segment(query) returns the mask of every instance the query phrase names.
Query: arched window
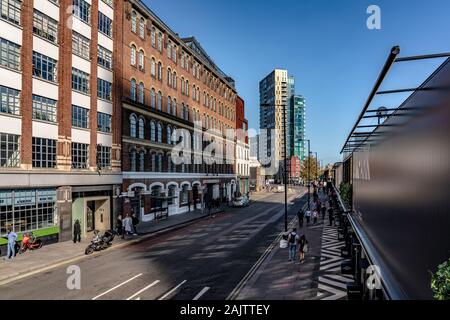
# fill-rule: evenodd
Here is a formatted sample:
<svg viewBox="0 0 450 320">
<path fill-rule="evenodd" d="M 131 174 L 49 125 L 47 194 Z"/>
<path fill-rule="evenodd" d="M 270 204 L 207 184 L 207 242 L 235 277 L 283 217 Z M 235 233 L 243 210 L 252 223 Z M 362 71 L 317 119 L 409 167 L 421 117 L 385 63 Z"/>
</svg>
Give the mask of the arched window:
<svg viewBox="0 0 450 320">
<path fill-rule="evenodd" d="M 138 134 L 140 139 L 144 139 L 144 129 L 145 125 L 144 124 L 144 120 L 143 118 L 139 118 L 139 132 Z"/>
<path fill-rule="evenodd" d="M 185 106 L 183 102 L 181 105 L 182 106 L 181 109 L 182 114 L 182 118 L 185 120 L 186 107 Z"/>
<path fill-rule="evenodd" d="M 131 65 L 136 66 L 136 47 L 135 45 L 131 45 L 130 51 L 131 49 L 130 56 L 130 61 Z"/>
<path fill-rule="evenodd" d="M 170 86 L 172 86 L 172 73 L 170 68 L 168 68 L 167 71 L 167 84 Z"/>
<path fill-rule="evenodd" d="M 157 69 L 158 73 L 158 80 L 162 80 L 162 64 L 160 61 L 158 64 L 158 71 Z"/>
<path fill-rule="evenodd" d="M 134 101 L 136 100 L 136 81 L 135 79 L 131 79 L 130 86 L 130 99 Z"/>
<path fill-rule="evenodd" d="M 171 105 L 172 103 L 171 98 L 172 97 L 168 96 L 167 101 L 167 113 L 171 114 Z"/>
<path fill-rule="evenodd" d="M 137 32 L 137 15 L 135 11 L 132 11 L 131 22 L 131 26 L 132 32 Z"/>
<path fill-rule="evenodd" d="M 172 43 L 169 39 L 167 47 L 167 57 L 170 58 L 171 58 L 172 52 Z"/>
<path fill-rule="evenodd" d="M 186 80 L 185 91 L 185 93 L 188 97 L 189 95 L 189 82 L 190 81 Z"/>
<path fill-rule="evenodd" d="M 161 123 L 158 123 L 157 126 L 157 142 L 163 143 L 162 142 L 162 127 Z"/>
<path fill-rule="evenodd" d="M 156 47 L 156 31 L 155 27 L 152 27 L 151 32 L 151 45 L 154 47 Z"/>
<path fill-rule="evenodd" d="M 177 89 L 177 75 L 175 71 L 173 74 L 172 83 L 172 87 L 175 89 Z"/>
<path fill-rule="evenodd" d="M 161 91 L 158 91 L 157 100 L 157 108 L 158 110 L 162 110 L 162 95 Z"/>
<path fill-rule="evenodd" d="M 136 137 L 136 135 L 137 127 L 136 129 L 137 123 L 137 119 L 136 115 L 132 114 L 131 116 L 130 114 L 130 136 L 134 138 Z"/>
<path fill-rule="evenodd" d="M 144 70 L 145 59 L 144 58 L 144 54 L 143 50 L 140 50 L 139 53 L 139 68 L 140 70 Z"/>
<path fill-rule="evenodd" d="M 154 172 L 156 171 L 156 154 L 157 153 L 153 152 L 151 154 L 151 171 Z M 153 194 L 153 190 L 154 186 L 152 189 L 152 196 Z"/>
<path fill-rule="evenodd" d="M 180 200 L 181 204 L 187 204 L 188 202 L 188 187 L 190 187 L 186 184 L 182 185 L 180 193 Z M 181 170 L 184 171 L 183 169 Z M 183 168 L 183 166 L 181 167 Z"/>
<path fill-rule="evenodd" d="M 163 171 L 162 169 L 163 161 L 163 157 L 161 153 L 160 152 L 157 156 L 157 168 L 156 166 L 157 172 L 161 172 Z"/>
<path fill-rule="evenodd" d="M 200 102 L 200 89 L 198 88 L 195 90 L 197 91 L 196 95 L 197 97 L 197 101 Z"/>
<path fill-rule="evenodd" d="M 134 149 L 132 149 L 130 153 L 130 170 L 131 172 L 135 172 L 136 170 L 136 150 Z"/>
<path fill-rule="evenodd" d="M 168 188 L 168 195 L 169 199 L 168 201 L 168 205 L 173 205 L 175 203 L 174 201 L 176 189 L 176 186 L 174 185 L 170 185 Z"/>
<path fill-rule="evenodd" d="M 150 124 L 150 135 L 151 141 L 156 141 L 156 129 L 155 122 L 152 120 Z"/>
<path fill-rule="evenodd" d="M 177 102 L 175 98 L 173 99 L 172 110 L 172 115 L 175 115 L 176 117 L 177 113 Z"/>
<path fill-rule="evenodd" d="M 145 161 L 145 155 L 144 151 L 141 150 L 139 153 L 139 170 L 140 172 L 144 172 L 145 170 L 145 165 L 144 167 Z"/>
<path fill-rule="evenodd" d="M 142 82 L 141 81 L 139 85 L 138 98 L 138 102 L 143 104 L 144 102 L 144 83 Z"/>
<path fill-rule="evenodd" d="M 144 18 L 141 17 L 140 20 L 140 36 L 143 40 L 145 36 L 145 22 Z"/>
<path fill-rule="evenodd" d="M 172 51 L 172 60 L 175 62 L 177 62 L 177 46 L 173 46 Z"/>
<path fill-rule="evenodd" d="M 166 131 L 166 136 L 167 136 L 166 138 L 167 144 L 172 144 L 172 130 L 171 126 L 167 126 Z"/>
<path fill-rule="evenodd" d="M 185 90 L 185 82 L 184 77 L 181 77 L 181 93 L 184 94 Z"/>
<path fill-rule="evenodd" d="M 162 51 L 162 35 L 161 31 L 158 35 L 158 49 L 161 53 Z"/>
<path fill-rule="evenodd" d="M 156 77 L 156 62 L 154 58 L 152 58 L 151 61 L 151 75 L 155 77 Z"/>
<path fill-rule="evenodd" d="M 151 107 L 154 108 L 156 107 L 156 103 L 155 90 L 156 89 L 152 88 L 150 93 L 151 95 Z"/>
</svg>

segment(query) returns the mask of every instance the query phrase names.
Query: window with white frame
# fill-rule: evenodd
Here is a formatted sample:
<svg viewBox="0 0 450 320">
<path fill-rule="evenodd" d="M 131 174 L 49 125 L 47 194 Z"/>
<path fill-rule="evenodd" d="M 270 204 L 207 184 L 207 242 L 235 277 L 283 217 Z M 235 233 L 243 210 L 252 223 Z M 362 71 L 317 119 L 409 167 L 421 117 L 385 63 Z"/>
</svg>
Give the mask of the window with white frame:
<svg viewBox="0 0 450 320">
<path fill-rule="evenodd" d="M 21 49 L 20 45 L 10 41 L 3 38 L 0 38 L 0 65 L 16 70 L 20 70 L 20 53 Z"/>
<path fill-rule="evenodd" d="M 51 58 L 36 52 L 33 52 L 33 75 L 47 81 L 56 82 L 57 80 L 57 61 Z"/>
<path fill-rule="evenodd" d="M 103 67 L 109 70 L 112 70 L 112 52 L 109 50 L 99 45 L 98 46 L 98 64 Z"/>
<path fill-rule="evenodd" d="M 154 58 L 152 58 L 151 61 L 151 76 L 156 77 L 156 62 Z"/>
<path fill-rule="evenodd" d="M 142 82 L 139 83 L 138 98 L 138 102 L 142 104 L 144 103 L 144 99 L 145 93 L 144 83 Z"/>
<path fill-rule="evenodd" d="M 113 25 L 112 20 L 101 12 L 99 10 L 98 15 L 98 25 L 99 31 L 109 37 L 112 37 L 113 29 Z"/>
<path fill-rule="evenodd" d="M 51 42 L 56 44 L 57 42 L 58 26 L 58 22 L 38 10 L 34 9 L 33 16 L 33 32 L 34 34 L 46 39 Z"/>
<path fill-rule="evenodd" d="M 89 165 L 88 162 L 89 149 L 89 145 L 87 144 L 82 143 L 72 142 L 72 146 L 71 150 L 72 156 L 72 168 L 75 169 L 87 169 Z"/>
<path fill-rule="evenodd" d="M 0 167 L 20 167 L 20 136 L 12 134 L 4 133 L 0 132 Z"/>
<path fill-rule="evenodd" d="M 139 132 L 138 135 L 139 139 L 144 139 L 145 127 L 145 123 L 143 118 L 139 118 L 138 124 L 139 128 Z"/>
<path fill-rule="evenodd" d="M 72 49 L 73 53 L 85 59 L 89 60 L 90 58 L 90 39 L 89 39 L 78 33 L 74 31 L 72 33 Z"/>
<path fill-rule="evenodd" d="M 157 127 L 157 142 L 162 143 L 162 127 L 161 123 L 158 122 Z"/>
<path fill-rule="evenodd" d="M 157 74 L 158 80 L 162 81 L 162 63 L 160 62 L 158 62 L 157 69 Z"/>
<path fill-rule="evenodd" d="M 136 33 L 137 31 L 137 15 L 135 11 L 132 11 L 131 18 L 131 28 L 132 32 Z"/>
<path fill-rule="evenodd" d="M 157 98 L 157 108 L 158 110 L 162 110 L 162 95 L 161 91 L 158 91 Z"/>
<path fill-rule="evenodd" d="M 139 53 L 139 68 L 140 70 L 144 70 L 145 60 L 145 58 L 143 50 L 140 50 Z"/>
<path fill-rule="evenodd" d="M 135 45 L 131 45 L 130 52 L 130 63 L 132 66 L 136 66 L 136 49 Z"/>
<path fill-rule="evenodd" d="M 0 113 L 5 113 L 9 114 L 18 115 L 20 114 L 20 91 L 4 86 L 0 86 Z"/>
<path fill-rule="evenodd" d="M 136 101 L 136 88 L 137 84 L 135 79 L 131 79 L 130 84 L 130 99 L 134 101 Z"/>
<path fill-rule="evenodd" d="M 56 140 L 43 138 L 33 137 L 32 140 L 32 168 L 52 168 L 56 167 Z"/>
<path fill-rule="evenodd" d="M 155 27 L 152 27 L 151 32 L 151 45 L 154 47 L 156 47 L 156 31 Z"/>
<path fill-rule="evenodd" d="M 137 136 L 137 119 L 136 115 L 132 114 L 131 116 L 130 114 L 130 137 L 136 138 Z"/>
<path fill-rule="evenodd" d="M 21 11 L 22 1 L 18 0 L 1 0 L 0 5 L 1 19 L 3 19 L 12 23 L 19 25 L 21 24 Z"/>
<path fill-rule="evenodd" d="M 90 87 L 90 83 L 89 74 L 85 72 L 75 68 L 72 68 L 72 89 L 78 91 L 85 93 L 89 93 Z"/>
<path fill-rule="evenodd" d="M 146 38 L 145 37 L 145 19 L 141 17 L 140 19 L 139 34 L 142 39 Z"/>
<path fill-rule="evenodd" d="M 90 22 L 90 14 L 91 8 L 90 4 L 83 0 L 73 0 L 72 7 L 72 13 L 81 20 L 89 24 Z"/>
<path fill-rule="evenodd" d="M 57 122 L 57 101 L 52 99 L 36 95 L 32 95 L 32 118 L 35 119 L 52 122 Z"/>
<path fill-rule="evenodd" d="M 158 49 L 161 53 L 162 51 L 162 44 L 163 36 L 161 32 L 159 32 L 158 35 Z"/>
</svg>

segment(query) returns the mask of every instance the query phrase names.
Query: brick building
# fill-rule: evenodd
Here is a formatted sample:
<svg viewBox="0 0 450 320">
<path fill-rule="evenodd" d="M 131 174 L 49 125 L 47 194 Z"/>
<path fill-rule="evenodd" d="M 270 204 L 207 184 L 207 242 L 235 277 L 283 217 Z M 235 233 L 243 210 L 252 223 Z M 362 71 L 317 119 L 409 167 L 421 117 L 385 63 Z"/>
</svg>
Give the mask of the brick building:
<svg viewBox="0 0 450 320">
<path fill-rule="evenodd" d="M 106 229 L 111 227 L 114 208 L 118 208 L 121 185 L 121 166 L 120 157 L 121 139 L 120 104 L 114 104 L 119 98 L 117 76 L 113 71 L 113 55 L 117 52 L 116 37 L 121 33 L 116 22 L 122 14 L 111 0 L 0 0 L 0 39 L 2 52 L 0 64 L 0 213 L 0 236 L 4 235 L 8 227 L 19 233 L 32 231 L 39 236 L 56 240 L 67 240 L 71 238 L 73 220 L 80 219 L 84 236 L 96 229 Z"/>
<path fill-rule="evenodd" d="M 138 213 L 143 221 L 153 220 L 155 212 L 168 207 L 169 214 L 175 214 L 201 207 L 202 202 L 206 199 L 229 198 L 236 189 L 236 181 L 234 157 L 235 144 L 233 135 L 226 138 L 222 145 L 224 150 L 232 150 L 228 157 L 221 157 L 223 163 L 207 164 L 202 158 L 202 151 L 209 143 L 203 140 L 214 139 L 219 142 L 225 135 L 227 129 L 236 129 L 236 93 L 233 80 L 221 71 L 194 38 L 182 39 L 140 1 L 136 0 L 123 1 L 121 56 L 123 93 L 122 102 L 122 146 L 124 213 Z M 183 153 L 187 161 L 181 164 L 172 162 L 172 150 L 177 143 L 182 143 L 187 147 L 192 146 L 195 150 L 189 154 Z"/>
<path fill-rule="evenodd" d="M 241 97 L 237 96 L 236 101 L 236 127 L 237 131 L 236 140 L 236 163 L 237 185 L 237 189 L 238 193 L 245 195 L 249 192 L 249 187 L 250 165 L 249 167 L 250 150 L 248 134 L 248 121 L 245 117 L 245 102 Z"/>
</svg>

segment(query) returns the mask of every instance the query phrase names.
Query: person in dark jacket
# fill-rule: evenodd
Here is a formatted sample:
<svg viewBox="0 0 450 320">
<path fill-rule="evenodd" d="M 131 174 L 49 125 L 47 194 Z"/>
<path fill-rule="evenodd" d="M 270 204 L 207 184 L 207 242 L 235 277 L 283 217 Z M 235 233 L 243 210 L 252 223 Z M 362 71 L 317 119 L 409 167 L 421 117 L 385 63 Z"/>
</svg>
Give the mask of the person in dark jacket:
<svg viewBox="0 0 450 320">
<path fill-rule="evenodd" d="M 333 209 L 331 208 L 328 209 L 329 219 L 329 226 L 332 226 L 333 224 L 334 218 Z"/>
<path fill-rule="evenodd" d="M 118 215 L 116 221 L 116 226 L 117 234 L 119 235 L 123 235 L 123 230 L 122 215 Z"/>
<path fill-rule="evenodd" d="M 81 225 L 79 220 L 77 219 L 74 224 L 73 231 L 73 241 L 74 243 L 81 242 Z"/>
<path fill-rule="evenodd" d="M 306 239 L 306 237 L 304 234 L 300 237 L 299 242 L 299 262 L 303 262 L 305 259 L 305 254 L 308 250 L 307 246 L 308 242 Z"/>
<path fill-rule="evenodd" d="M 140 222 L 139 219 L 135 213 L 132 216 L 132 222 L 134 235 L 138 235 L 137 228 L 137 226 L 139 223 Z"/>
<path fill-rule="evenodd" d="M 297 214 L 299 224 L 299 228 L 302 228 L 303 226 L 305 213 L 304 213 L 303 209 L 300 209 Z"/>
</svg>

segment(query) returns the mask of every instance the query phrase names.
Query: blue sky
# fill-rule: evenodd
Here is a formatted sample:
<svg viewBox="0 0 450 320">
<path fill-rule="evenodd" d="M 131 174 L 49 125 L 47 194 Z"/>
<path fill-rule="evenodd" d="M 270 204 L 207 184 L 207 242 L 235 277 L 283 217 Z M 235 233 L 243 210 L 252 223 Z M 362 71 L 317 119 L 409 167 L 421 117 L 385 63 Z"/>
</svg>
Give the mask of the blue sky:
<svg viewBox="0 0 450 320">
<path fill-rule="evenodd" d="M 274 68 L 285 68 L 296 77 L 296 93 L 304 95 L 307 100 L 307 138 L 311 139 L 311 147 L 325 163 L 340 160 L 340 149 L 362 108 L 392 46 L 397 45 L 401 47 L 401 56 L 445 52 L 450 52 L 450 0 L 371 0 L 170 0 L 142 0 L 180 36 L 195 36 L 220 68 L 236 80 L 238 92 L 246 102 L 246 114 L 251 128 L 259 128 L 259 103 L 258 82 Z M 419 62 L 401 65 L 393 69 L 385 87 L 406 87 L 420 84 L 442 60 L 429 62 Z M 374 4 L 381 8 L 381 30 L 370 30 L 366 27 L 367 7 Z M 387 106 L 399 102 L 397 98 L 381 102 Z"/>
</svg>

